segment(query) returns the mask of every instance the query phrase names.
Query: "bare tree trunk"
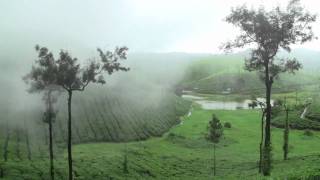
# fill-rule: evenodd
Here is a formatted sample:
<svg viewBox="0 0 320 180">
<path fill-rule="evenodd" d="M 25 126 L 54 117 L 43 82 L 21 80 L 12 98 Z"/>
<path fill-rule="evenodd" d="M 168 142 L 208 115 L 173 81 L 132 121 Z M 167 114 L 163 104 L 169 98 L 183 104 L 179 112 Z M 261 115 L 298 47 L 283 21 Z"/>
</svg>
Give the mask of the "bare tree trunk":
<svg viewBox="0 0 320 180">
<path fill-rule="evenodd" d="M 283 153 L 284 160 L 287 160 L 288 154 L 288 149 L 289 133 L 289 126 L 288 117 L 289 111 L 290 110 L 286 109 L 286 119 L 285 123 L 284 138 L 284 146 L 283 144 L 284 155 Z"/>
<path fill-rule="evenodd" d="M 70 89 L 68 92 L 68 146 L 67 144 L 68 148 L 68 164 L 69 176 L 69 180 L 73 180 L 73 176 L 72 159 L 72 134 L 71 117 L 72 119 L 71 114 L 71 106 L 72 96 L 72 92 Z"/>
<path fill-rule="evenodd" d="M 271 167 L 271 125 L 271 93 L 272 81 L 273 81 L 269 74 L 269 66 L 268 68 L 269 63 L 266 63 L 265 69 L 266 67 L 265 75 L 266 95 L 266 115 L 265 134 L 265 138 L 263 154 L 263 174 L 264 176 L 268 176 L 270 175 Z"/>
<path fill-rule="evenodd" d="M 49 118 L 50 116 L 49 120 L 48 125 L 49 123 L 49 150 L 50 156 L 49 154 L 50 158 L 50 172 L 51 180 L 54 180 L 54 165 L 53 158 L 54 160 L 53 151 L 53 143 L 52 128 L 52 118 L 50 115 Z"/>
<path fill-rule="evenodd" d="M 50 168 L 50 174 L 51 180 L 54 180 L 54 165 L 53 158 L 54 160 L 53 149 L 53 136 L 52 123 L 54 116 L 53 108 L 52 107 L 51 90 L 49 90 L 48 95 L 48 104 L 47 115 L 49 135 L 49 150 Z"/>
<path fill-rule="evenodd" d="M 263 109 L 261 120 L 261 137 L 259 149 L 260 153 L 259 166 L 259 173 L 263 172 L 262 171 L 262 167 L 263 155 L 263 148 L 264 132 L 264 122 L 265 112 Z"/>
</svg>

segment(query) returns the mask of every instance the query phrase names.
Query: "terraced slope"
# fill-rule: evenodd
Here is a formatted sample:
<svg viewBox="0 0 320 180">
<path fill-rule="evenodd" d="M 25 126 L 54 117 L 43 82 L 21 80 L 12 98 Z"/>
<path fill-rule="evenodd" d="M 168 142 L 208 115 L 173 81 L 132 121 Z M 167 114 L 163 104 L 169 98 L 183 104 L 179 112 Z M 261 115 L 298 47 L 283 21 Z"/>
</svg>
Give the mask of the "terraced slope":
<svg viewBox="0 0 320 180">
<path fill-rule="evenodd" d="M 74 109 L 73 133 L 75 143 L 90 142 L 102 141 L 107 142 L 114 142 L 138 140 L 143 140 L 149 138 L 149 137 L 160 136 L 169 129 L 180 122 L 179 117 L 188 112 L 191 103 L 171 93 L 162 94 L 161 101 L 157 100 L 158 97 L 148 97 L 138 96 L 136 100 L 134 101 L 124 98 L 120 96 L 106 95 L 90 98 L 78 96 L 74 101 Z M 56 134 L 65 134 L 66 113 L 65 110 L 58 115 L 55 130 L 56 128 Z M 60 109 L 65 109 L 65 105 L 61 105 Z M 60 136 L 60 140 L 63 140 L 65 137 Z"/>
<path fill-rule="evenodd" d="M 141 93 L 131 97 L 120 96 L 115 93 L 107 93 L 96 95 L 91 93 L 102 93 L 94 90 L 85 94 L 75 94 L 73 104 L 73 144 L 96 142 L 124 142 L 138 140 L 144 140 L 151 137 L 160 136 L 172 127 L 180 122 L 180 117 L 187 113 L 190 109 L 191 103 L 169 92 L 164 92 L 159 96 L 145 96 Z M 42 158 L 46 156 L 48 141 L 48 129 L 47 125 L 41 121 L 42 116 L 41 109 L 35 109 L 32 111 L 28 111 L 7 117 L 7 124 L 3 123 L 0 126 L 0 150 L 1 160 L 17 161 Z M 62 154 L 63 149 L 65 148 L 67 136 L 67 122 L 66 101 L 64 101 L 64 96 L 60 96 L 61 100 L 58 106 L 58 115 L 53 127 L 54 138 L 55 154 Z M 9 122 L 12 117 L 16 121 L 25 121 L 24 126 L 15 125 Z"/>
</svg>

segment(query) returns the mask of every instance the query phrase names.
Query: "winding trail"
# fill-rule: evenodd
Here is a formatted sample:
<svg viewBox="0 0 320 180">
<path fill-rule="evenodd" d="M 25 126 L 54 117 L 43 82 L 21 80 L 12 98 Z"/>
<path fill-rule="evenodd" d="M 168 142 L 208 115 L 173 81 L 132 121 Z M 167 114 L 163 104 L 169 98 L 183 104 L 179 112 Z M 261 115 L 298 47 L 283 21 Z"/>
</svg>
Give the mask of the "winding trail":
<svg viewBox="0 0 320 180">
<path fill-rule="evenodd" d="M 308 106 L 306 106 L 303 112 L 300 117 L 302 119 L 306 118 L 305 117 L 306 112 L 307 114 Z"/>
</svg>

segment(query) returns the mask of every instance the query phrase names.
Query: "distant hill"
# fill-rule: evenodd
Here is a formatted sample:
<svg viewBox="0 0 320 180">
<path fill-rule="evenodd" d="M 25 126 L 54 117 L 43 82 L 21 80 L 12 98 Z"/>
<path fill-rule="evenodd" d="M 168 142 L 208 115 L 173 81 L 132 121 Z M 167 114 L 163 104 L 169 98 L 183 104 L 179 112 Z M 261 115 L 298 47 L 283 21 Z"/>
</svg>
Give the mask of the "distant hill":
<svg viewBox="0 0 320 180">
<path fill-rule="evenodd" d="M 192 90 L 203 93 L 220 93 L 229 88 L 233 93 L 260 93 L 264 87 L 263 83 L 255 72 L 248 72 L 244 70 L 244 60 L 249 54 L 249 50 L 246 51 L 224 55 L 212 55 L 192 62 L 186 71 L 183 81 L 181 82 L 181 86 L 185 89 Z M 319 80 L 320 74 L 320 52 L 303 49 L 296 49 L 289 54 L 285 52 L 280 52 L 278 56 L 280 58 L 287 57 L 296 57 L 302 64 L 304 68 L 294 75 L 288 74 L 282 74 L 275 82 L 273 88 L 275 92 L 285 92 L 300 88 L 300 85 L 316 84 Z"/>
</svg>

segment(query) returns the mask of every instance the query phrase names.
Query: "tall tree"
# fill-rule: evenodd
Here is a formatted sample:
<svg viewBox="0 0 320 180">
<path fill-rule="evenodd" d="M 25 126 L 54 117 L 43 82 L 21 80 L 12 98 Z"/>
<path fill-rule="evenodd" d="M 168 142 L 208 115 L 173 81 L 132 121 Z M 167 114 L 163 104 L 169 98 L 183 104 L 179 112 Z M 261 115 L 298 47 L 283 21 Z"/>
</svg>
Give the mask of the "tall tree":
<svg viewBox="0 0 320 180">
<path fill-rule="evenodd" d="M 246 46 L 253 47 L 250 57 L 245 60 L 245 66 L 248 71 L 259 71 L 260 77 L 264 82 L 266 90 L 266 109 L 265 134 L 263 154 L 263 166 L 262 171 L 265 176 L 270 175 L 271 169 L 271 134 L 270 130 L 271 112 L 271 91 L 274 80 L 278 78 L 280 73 L 286 72 L 293 73 L 301 68 L 301 64 L 294 58 L 292 59 L 286 58 L 277 58 L 276 56 L 280 49 L 290 52 L 291 50 L 290 45 L 300 43 L 302 44 L 315 38 L 312 29 L 312 25 L 316 20 L 316 15 L 311 14 L 302 7 L 299 0 L 291 0 L 284 10 L 278 7 L 268 11 L 263 7 L 261 7 L 257 10 L 253 9 L 248 9 L 245 5 L 232 9 L 231 13 L 226 19 L 227 22 L 232 24 L 239 28 L 241 33 L 234 41 L 229 42 L 224 45 L 224 50 L 230 50 L 234 48 L 242 48 Z"/>
<path fill-rule="evenodd" d="M 44 67 L 37 69 L 38 68 L 33 68 L 34 73 L 33 74 L 35 80 L 37 80 L 45 75 L 45 77 L 51 80 L 53 85 L 60 87 L 66 91 L 68 95 L 67 97 L 68 117 L 68 121 L 67 125 L 68 133 L 67 143 L 68 151 L 68 164 L 69 180 L 73 180 L 72 151 L 72 96 L 75 91 L 84 91 L 90 83 L 94 83 L 105 84 L 104 75 L 103 77 L 105 71 L 110 75 L 117 71 L 127 71 L 130 69 L 125 67 L 121 66 L 120 60 L 124 60 L 127 59 L 127 52 L 128 48 L 126 47 L 115 48 L 114 52 L 110 51 L 105 52 L 98 48 L 97 50 L 99 55 L 99 61 L 90 60 L 88 63 L 88 66 L 82 67 L 80 65 L 77 58 L 73 58 L 67 51 L 61 50 L 59 54 L 59 57 L 56 61 L 53 55 L 48 48 L 44 47 L 36 46 L 36 50 L 38 54 L 40 65 Z M 41 69 L 49 69 L 44 73 Z M 37 81 L 34 81 L 36 85 Z"/>
<path fill-rule="evenodd" d="M 209 131 L 207 136 L 207 140 L 213 143 L 213 174 L 215 177 L 216 173 L 216 144 L 219 143 L 220 139 L 223 135 L 223 127 L 220 121 L 216 116 L 215 114 L 212 115 L 212 119 L 213 120 L 209 121 L 208 130 Z"/>
<path fill-rule="evenodd" d="M 38 55 L 39 59 L 35 62 L 36 64 L 32 68 L 30 73 L 23 77 L 26 83 L 30 85 L 28 92 L 31 93 L 36 93 L 43 92 L 43 96 L 42 100 L 45 102 L 45 111 L 43 115 L 43 122 L 48 124 L 49 142 L 49 148 L 50 170 L 50 176 L 52 180 L 54 180 L 54 173 L 53 150 L 53 137 L 52 124 L 55 118 L 56 114 L 53 108 L 53 104 L 57 101 L 57 97 L 54 93 L 59 91 L 62 89 L 58 87 L 60 86 L 55 85 L 55 81 L 54 74 L 56 71 L 56 66 L 52 54 L 49 54 L 45 57 Z M 47 136 L 46 141 L 47 143 Z M 45 134 L 46 136 L 46 131 Z"/>
<path fill-rule="evenodd" d="M 50 167 L 50 175 L 52 180 L 54 179 L 54 165 L 53 158 L 54 160 L 53 149 L 53 131 L 52 127 L 53 123 L 54 122 L 56 117 L 57 111 L 54 110 L 53 105 L 56 101 L 57 103 L 57 96 L 55 96 L 53 95 L 54 91 L 53 89 L 50 89 L 45 92 L 43 99 L 45 102 L 46 106 L 46 110 L 43 115 L 43 122 L 47 123 L 48 124 L 49 136 L 49 149 Z"/>
</svg>

